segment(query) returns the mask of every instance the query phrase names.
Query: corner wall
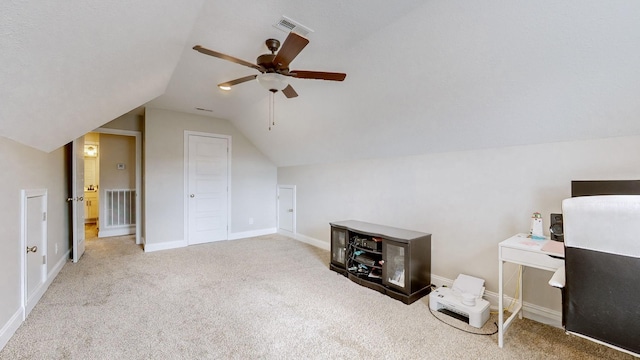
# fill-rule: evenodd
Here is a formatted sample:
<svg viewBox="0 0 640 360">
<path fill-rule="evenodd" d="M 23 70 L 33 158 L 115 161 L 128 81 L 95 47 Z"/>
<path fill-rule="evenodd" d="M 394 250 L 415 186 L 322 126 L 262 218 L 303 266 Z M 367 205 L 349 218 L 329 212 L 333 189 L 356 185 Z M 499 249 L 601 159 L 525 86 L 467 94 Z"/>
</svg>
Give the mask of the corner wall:
<svg viewBox="0 0 640 360">
<path fill-rule="evenodd" d="M 156 249 L 176 247 L 185 241 L 184 236 L 184 131 L 187 130 L 232 136 L 231 181 L 231 228 L 229 232 L 230 239 L 267 231 L 275 233 L 276 221 L 276 183 L 277 171 L 275 165 L 254 146 L 234 127 L 228 121 L 166 110 L 147 108 L 145 116 L 144 144 L 145 164 L 145 177 L 144 181 L 145 197 L 145 239 L 146 245 Z M 253 224 L 249 224 L 249 218 L 253 218 Z"/>
<path fill-rule="evenodd" d="M 46 153 L 20 144 L 6 138 L 0 137 L 0 194 L 0 226 L 1 232 L 0 239 L 0 348 L 3 347 L 22 321 L 21 286 L 21 251 L 25 251 L 21 246 L 21 189 L 47 189 L 48 193 L 47 211 L 48 217 L 47 239 L 48 243 L 47 262 L 48 280 L 51 281 L 68 258 L 70 249 L 68 205 L 66 201 L 67 193 L 68 175 L 65 148 L 60 148 L 50 153 Z M 54 252 L 57 244 L 58 252 Z"/>
<path fill-rule="evenodd" d="M 574 179 L 640 179 L 640 137 L 634 136 L 587 141 L 571 142 L 369 160 L 321 165 L 278 168 L 278 183 L 297 185 L 297 230 L 301 235 L 329 242 L 330 237 L 329 222 L 352 219 L 432 233 L 432 274 L 447 279 L 455 279 L 460 272 L 485 279 L 487 290 L 498 293 L 498 243 L 516 233 L 529 231 L 531 213 L 541 211 L 548 234 L 550 212 L 561 212 L 561 200 L 570 196 L 570 182 Z M 547 309 L 561 311 L 559 291 L 546 284 L 552 273 L 529 268 L 525 273 L 524 300 Z M 516 270 L 516 266 L 505 266 L 505 279 L 509 280 Z M 514 295 L 514 281 L 506 289 L 506 295 Z"/>
</svg>

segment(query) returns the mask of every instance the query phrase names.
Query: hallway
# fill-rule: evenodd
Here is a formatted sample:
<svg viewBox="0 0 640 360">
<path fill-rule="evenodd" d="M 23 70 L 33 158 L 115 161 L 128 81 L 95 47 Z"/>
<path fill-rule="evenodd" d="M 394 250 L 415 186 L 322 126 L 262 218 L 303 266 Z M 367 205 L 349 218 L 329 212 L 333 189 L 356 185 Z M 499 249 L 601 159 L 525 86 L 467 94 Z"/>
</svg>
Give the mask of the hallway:
<svg viewBox="0 0 640 360">
<path fill-rule="evenodd" d="M 85 240 L 94 239 L 98 237 L 98 228 L 96 223 L 85 223 Z"/>
</svg>

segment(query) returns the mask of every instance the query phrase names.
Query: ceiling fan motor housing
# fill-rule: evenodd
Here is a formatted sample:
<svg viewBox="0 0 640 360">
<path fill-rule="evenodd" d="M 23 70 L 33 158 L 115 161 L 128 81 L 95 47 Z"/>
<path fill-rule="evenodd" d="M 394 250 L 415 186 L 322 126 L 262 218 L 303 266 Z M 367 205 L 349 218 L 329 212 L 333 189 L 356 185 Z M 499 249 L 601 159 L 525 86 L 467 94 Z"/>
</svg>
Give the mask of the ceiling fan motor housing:
<svg viewBox="0 0 640 360">
<path fill-rule="evenodd" d="M 273 59 L 277 56 L 274 54 L 264 54 L 257 57 L 256 63 L 264 68 L 268 70 L 274 68 Z"/>
<path fill-rule="evenodd" d="M 276 52 L 280 46 L 280 41 L 276 39 L 267 39 L 265 42 L 265 43 L 267 47 L 272 53 L 272 54 Z"/>
</svg>

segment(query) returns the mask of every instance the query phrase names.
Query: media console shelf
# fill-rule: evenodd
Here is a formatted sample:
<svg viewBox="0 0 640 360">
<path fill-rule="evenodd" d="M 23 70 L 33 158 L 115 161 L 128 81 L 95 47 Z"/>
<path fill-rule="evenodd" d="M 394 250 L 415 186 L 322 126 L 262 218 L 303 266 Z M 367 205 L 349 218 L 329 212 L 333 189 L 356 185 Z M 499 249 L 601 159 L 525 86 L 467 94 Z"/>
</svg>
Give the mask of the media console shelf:
<svg viewBox="0 0 640 360">
<path fill-rule="evenodd" d="M 359 284 L 380 292 L 408 304 L 412 303 L 430 292 L 431 250 L 431 234 L 424 233 L 368 223 L 354 220 L 331 222 L 331 258 L 330 269 L 346 276 L 351 280 Z"/>
</svg>

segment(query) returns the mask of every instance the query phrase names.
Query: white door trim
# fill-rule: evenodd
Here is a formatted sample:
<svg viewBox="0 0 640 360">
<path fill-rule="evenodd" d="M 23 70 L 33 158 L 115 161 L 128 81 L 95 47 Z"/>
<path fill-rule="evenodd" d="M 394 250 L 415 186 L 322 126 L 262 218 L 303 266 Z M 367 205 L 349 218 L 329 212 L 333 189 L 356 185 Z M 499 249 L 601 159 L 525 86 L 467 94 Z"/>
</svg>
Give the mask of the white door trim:
<svg viewBox="0 0 640 360">
<path fill-rule="evenodd" d="M 231 193 L 232 189 L 231 184 L 231 171 L 232 167 L 231 163 L 232 155 L 232 137 L 229 135 L 225 135 L 187 130 L 184 130 L 184 158 L 183 162 L 184 170 L 183 196 L 184 200 L 183 204 L 184 208 L 183 212 L 184 243 L 188 245 L 189 237 L 189 215 L 188 211 L 189 205 L 189 190 L 188 186 L 189 176 L 189 171 L 188 167 L 189 161 L 189 136 L 193 135 L 226 139 L 228 147 L 227 158 L 227 224 L 226 239 L 229 239 L 229 235 L 231 227 Z"/>
<path fill-rule="evenodd" d="M 277 217 L 277 226 L 276 228 L 278 232 L 282 231 L 288 233 L 288 231 L 280 229 L 280 205 L 281 207 L 280 198 L 280 189 L 291 189 L 293 194 L 292 197 L 293 216 L 292 233 L 288 235 L 293 235 L 297 234 L 296 219 L 297 210 L 296 207 L 296 185 L 280 185 L 280 183 L 277 187 L 277 207 L 276 211 Z"/>
<path fill-rule="evenodd" d="M 41 276 L 43 280 L 42 284 L 38 287 L 34 293 L 30 302 L 27 295 L 27 261 L 26 257 L 27 237 L 27 202 L 28 198 L 43 197 L 42 204 L 43 212 L 45 213 L 43 223 L 43 249 L 37 249 L 43 254 L 47 255 L 47 217 L 47 198 L 48 194 L 47 189 L 29 189 L 21 191 L 21 253 L 21 260 L 22 264 L 21 269 L 21 308 L 23 316 L 23 322 L 42 296 L 46 290 L 45 284 L 47 279 L 47 266 L 46 261 L 41 267 Z"/>
<path fill-rule="evenodd" d="M 142 140 L 141 142 L 142 133 L 139 131 L 104 128 L 99 128 L 93 131 L 93 132 L 105 134 L 127 136 L 131 136 L 135 138 L 135 150 L 136 152 L 135 157 L 136 161 L 135 168 L 135 180 L 136 196 L 135 200 L 136 214 L 136 223 L 135 227 L 136 239 L 136 244 L 141 244 L 142 242 L 141 234 L 142 218 L 141 210 L 142 184 L 141 180 L 142 156 Z M 104 219 L 102 206 L 100 206 L 98 219 Z M 100 204 L 104 203 L 100 200 Z"/>
</svg>

